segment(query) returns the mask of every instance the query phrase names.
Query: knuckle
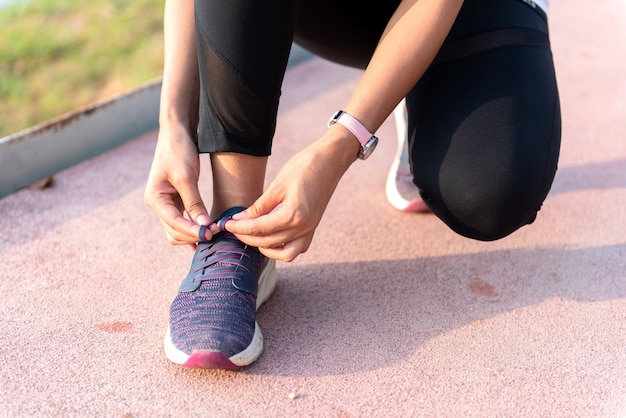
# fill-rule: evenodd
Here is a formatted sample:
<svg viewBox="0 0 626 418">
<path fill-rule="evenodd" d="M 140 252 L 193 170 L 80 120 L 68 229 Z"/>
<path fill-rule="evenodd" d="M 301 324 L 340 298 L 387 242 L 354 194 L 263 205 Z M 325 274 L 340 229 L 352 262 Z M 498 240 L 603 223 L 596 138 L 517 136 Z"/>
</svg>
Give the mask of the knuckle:
<svg viewBox="0 0 626 418">
<path fill-rule="evenodd" d="M 305 233 L 309 233 L 316 228 L 316 223 L 314 218 L 310 212 L 299 210 L 291 213 L 287 219 L 288 224 L 294 226 L 298 226 L 300 230 Z"/>
<path fill-rule="evenodd" d="M 263 230 L 259 227 L 255 225 L 251 225 L 246 227 L 245 226 L 243 233 L 246 235 L 255 236 L 259 236 L 264 235 L 264 230 Z M 264 242 L 258 242 L 259 246 L 263 246 L 267 244 Z"/>
<path fill-rule="evenodd" d="M 187 245 L 191 243 L 191 241 L 185 239 L 185 237 L 173 229 L 172 231 L 166 231 L 166 237 L 170 245 Z"/>
<path fill-rule="evenodd" d="M 246 211 L 249 217 L 254 218 L 255 218 L 261 215 L 261 212 L 259 208 L 258 209 L 255 205 L 251 205 Z"/>
<path fill-rule="evenodd" d="M 143 201 L 145 205 L 151 208 L 152 206 L 152 196 L 147 189 L 144 193 L 143 197 Z"/>
<path fill-rule="evenodd" d="M 178 241 L 168 233 L 166 233 L 166 237 L 169 244 L 173 245 L 177 245 Z"/>
<path fill-rule="evenodd" d="M 283 260 L 287 262 L 291 262 L 296 259 L 299 255 L 304 253 L 308 250 L 308 246 L 307 248 L 301 249 L 289 249 L 285 251 L 282 252 Z"/>
<path fill-rule="evenodd" d="M 288 255 L 283 258 L 283 261 L 287 262 L 291 262 L 295 260 L 296 256 L 294 255 Z"/>
<path fill-rule="evenodd" d="M 291 225 L 303 225 L 306 221 L 307 217 L 305 213 L 303 213 L 300 211 L 295 211 L 290 213 L 287 219 L 287 222 Z"/>
<path fill-rule="evenodd" d="M 169 176 L 169 180 L 171 184 L 175 186 L 187 184 L 189 183 L 191 179 L 187 171 L 178 171 L 171 173 Z"/>
<path fill-rule="evenodd" d="M 198 201 L 195 201 L 185 205 L 185 208 L 188 213 L 195 213 L 203 211 L 204 207 L 203 203 Z"/>
</svg>

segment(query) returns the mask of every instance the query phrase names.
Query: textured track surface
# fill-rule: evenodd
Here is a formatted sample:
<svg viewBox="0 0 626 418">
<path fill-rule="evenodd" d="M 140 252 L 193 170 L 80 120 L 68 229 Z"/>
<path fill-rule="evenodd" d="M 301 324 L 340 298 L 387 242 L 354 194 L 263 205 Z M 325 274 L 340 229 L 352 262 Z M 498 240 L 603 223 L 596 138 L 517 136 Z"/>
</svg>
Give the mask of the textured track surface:
<svg viewBox="0 0 626 418">
<path fill-rule="evenodd" d="M 391 119 L 378 132 L 382 143 L 369 161 L 356 163 L 340 184 L 309 251 L 291 264 L 279 263 L 277 292 L 259 312 L 258 320 L 265 336 L 265 351 L 257 362 L 240 372 L 185 369 L 166 360 L 162 345 L 169 305 L 190 265 L 191 251 L 168 246 L 156 216 L 143 205 L 142 194 L 156 138 L 155 132 L 57 175 L 54 188 L 21 191 L 0 201 L 0 416 L 106 416 L 111 417 L 208 416 L 615 416 L 626 416 L 626 124 L 626 3 L 622 0 L 601 1 L 557 0 L 551 6 L 551 29 L 563 110 L 563 147 L 559 174 L 536 223 L 499 242 L 481 243 L 458 237 L 431 215 L 398 213 L 387 205 L 384 193 L 385 178 L 395 150 L 395 130 Z M 313 58 L 288 70 L 274 152 L 268 174 L 270 178 L 290 155 L 324 131 L 328 115 L 345 103 L 358 78 L 358 72 Z M 208 178 L 202 177 L 206 195 L 211 196 Z"/>
</svg>

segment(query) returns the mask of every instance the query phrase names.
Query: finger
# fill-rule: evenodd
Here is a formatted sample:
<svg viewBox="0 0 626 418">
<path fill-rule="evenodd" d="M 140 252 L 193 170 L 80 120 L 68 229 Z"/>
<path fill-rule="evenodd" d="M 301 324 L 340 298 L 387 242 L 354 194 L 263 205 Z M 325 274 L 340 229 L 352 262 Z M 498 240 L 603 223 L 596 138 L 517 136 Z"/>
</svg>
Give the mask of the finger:
<svg viewBox="0 0 626 418">
<path fill-rule="evenodd" d="M 197 247 L 197 243 L 190 243 L 176 240 L 166 231 L 165 230 L 165 234 L 168 241 L 171 245 L 179 245 L 184 246 L 190 250 L 195 251 Z"/>
<path fill-rule="evenodd" d="M 259 248 L 259 251 L 268 258 L 289 262 L 293 261 L 296 257 L 308 250 L 312 237 L 302 237 L 302 238 L 289 242 L 277 247 L 271 248 Z"/>
<path fill-rule="evenodd" d="M 182 185 L 178 185 L 177 189 L 185 209 L 191 219 L 195 220 L 198 225 L 209 225 L 210 219 L 196 183 L 186 183 Z"/>
<path fill-rule="evenodd" d="M 255 247 L 270 249 L 273 248 L 280 248 L 286 243 L 294 240 L 298 238 L 297 236 L 289 235 L 283 232 L 267 236 L 246 235 L 234 234 L 238 239 L 248 245 Z"/>
<path fill-rule="evenodd" d="M 271 186 L 250 206 L 245 210 L 234 215 L 233 218 L 235 220 L 255 218 L 268 214 L 280 208 L 284 197 L 281 193 L 276 192 L 276 188 Z"/>
<path fill-rule="evenodd" d="M 263 247 L 265 248 L 278 247 L 289 240 L 296 238 L 293 234 L 290 235 L 283 231 L 269 235 L 255 235 L 234 233 L 231 229 L 226 227 L 229 223 L 233 223 L 236 221 L 229 220 L 225 220 L 221 230 L 217 223 L 212 223 L 210 226 L 210 233 L 214 236 L 218 234 L 223 230 L 233 233 L 238 239 L 248 245 L 255 247 Z"/>
<path fill-rule="evenodd" d="M 165 221 L 161 221 L 162 226 L 167 238 L 169 243 L 173 245 L 186 245 L 195 244 L 195 242 L 192 242 L 189 236 L 185 234 L 182 234 L 176 230 L 170 227 Z M 197 237 L 195 241 L 198 241 Z"/>
<path fill-rule="evenodd" d="M 153 208 L 161 220 L 165 230 L 172 239 L 170 241 L 177 245 L 182 243 L 189 244 L 193 244 L 197 242 L 211 239 L 212 235 L 210 231 L 205 228 L 205 236 L 201 239 L 199 235 L 201 226 L 184 217 L 175 204 L 169 199 L 165 198 L 157 201 Z"/>
<path fill-rule="evenodd" d="M 274 234 L 278 234 L 285 230 L 289 227 L 288 222 L 284 219 L 284 214 L 279 211 L 275 211 L 255 218 L 244 218 L 238 220 L 234 218 L 226 222 L 224 226 L 226 230 L 235 234 L 236 235 L 244 235 L 252 237 L 266 237 Z"/>
</svg>

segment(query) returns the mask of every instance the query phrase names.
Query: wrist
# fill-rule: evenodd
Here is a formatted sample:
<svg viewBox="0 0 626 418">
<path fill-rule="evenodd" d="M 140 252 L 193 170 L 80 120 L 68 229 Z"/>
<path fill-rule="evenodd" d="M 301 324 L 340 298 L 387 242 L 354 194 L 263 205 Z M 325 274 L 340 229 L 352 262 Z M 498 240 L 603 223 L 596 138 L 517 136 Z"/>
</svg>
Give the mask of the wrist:
<svg viewBox="0 0 626 418">
<path fill-rule="evenodd" d="M 198 101 L 188 95 L 184 94 L 180 91 L 172 92 L 170 88 L 166 88 L 165 81 L 160 99 L 159 116 L 159 126 L 163 129 L 177 129 L 184 128 L 195 137 L 199 121 L 198 106 Z"/>
<path fill-rule="evenodd" d="M 197 150 L 198 142 L 196 130 L 192 132 L 187 124 L 175 121 L 167 121 L 159 124 L 157 147 L 158 146 L 169 148 L 177 148 L 190 146 Z"/>
<path fill-rule="evenodd" d="M 331 127 L 336 124 L 341 125 L 350 132 L 360 145 L 359 149 L 357 153 L 357 158 L 363 160 L 368 159 L 376 147 L 379 139 L 373 134 L 356 118 L 342 110 L 339 110 L 332 115 L 327 125 Z"/>
<path fill-rule="evenodd" d="M 198 117 L 192 117 L 186 114 L 186 112 L 180 112 L 180 110 L 174 109 L 165 109 L 161 108 L 159 115 L 159 125 L 165 128 L 183 127 L 186 129 L 196 131 L 198 122 Z"/>
<path fill-rule="evenodd" d="M 180 115 L 170 114 L 161 114 L 159 117 L 159 131 L 163 133 L 169 133 L 170 135 L 176 133 L 181 133 L 192 138 L 197 144 L 197 122 L 189 118 L 181 117 Z"/>
<path fill-rule="evenodd" d="M 334 164 L 342 167 L 346 170 L 356 161 L 361 147 L 359 142 L 355 138 L 353 134 L 346 128 L 342 125 L 336 124 L 329 128 L 325 134 L 320 139 L 320 143 L 328 153 Z"/>
</svg>

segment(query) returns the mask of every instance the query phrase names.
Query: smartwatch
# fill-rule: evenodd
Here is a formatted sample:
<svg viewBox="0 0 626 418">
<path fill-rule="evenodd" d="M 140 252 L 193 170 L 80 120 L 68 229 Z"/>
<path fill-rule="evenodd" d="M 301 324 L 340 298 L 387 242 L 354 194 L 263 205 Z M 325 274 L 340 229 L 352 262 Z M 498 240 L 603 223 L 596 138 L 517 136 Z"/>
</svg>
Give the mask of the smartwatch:
<svg viewBox="0 0 626 418">
<path fill-rule="evenodd" d="M 357 139 L 361 145 L 358 155 L 357 154 L 358 159 L 365 160 L 370 156 L 376 147 L 378 142 L 378 138 L 367 130 L 357 119 L 342 110 L 339 110 L 333 114 L 328 123 L 329 127 L 336 123 L 339 123 L 349 130 Z"/>
</svg>

